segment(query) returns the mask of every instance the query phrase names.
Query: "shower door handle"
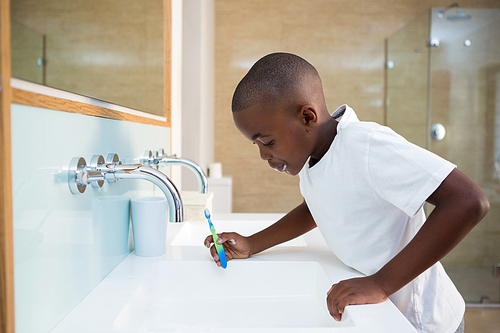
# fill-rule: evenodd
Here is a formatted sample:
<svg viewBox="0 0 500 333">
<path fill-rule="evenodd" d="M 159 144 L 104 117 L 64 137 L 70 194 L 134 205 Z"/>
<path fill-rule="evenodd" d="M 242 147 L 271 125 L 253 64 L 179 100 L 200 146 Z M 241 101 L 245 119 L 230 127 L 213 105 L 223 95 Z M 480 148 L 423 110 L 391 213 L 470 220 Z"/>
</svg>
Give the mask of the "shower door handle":
<svg viewBox="0 0 500 333">
<path fill-rule="evenodd" d="M 444 126 L 440 123 L 435 123 L 431 125 L 430 132 L 431 138 L 436 141 L 440 141 L 443 140 L 446 134 L 446 130 Z"/>
</svg>

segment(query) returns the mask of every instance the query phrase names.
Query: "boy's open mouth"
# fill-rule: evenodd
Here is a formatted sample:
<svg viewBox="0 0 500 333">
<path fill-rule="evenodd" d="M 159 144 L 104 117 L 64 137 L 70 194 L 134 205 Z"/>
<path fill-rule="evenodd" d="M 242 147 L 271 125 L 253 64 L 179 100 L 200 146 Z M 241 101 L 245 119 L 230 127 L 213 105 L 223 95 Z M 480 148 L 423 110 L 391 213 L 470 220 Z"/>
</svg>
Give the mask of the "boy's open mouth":
<svg viewBox="0 0 500 333">
<path fill-rule="evenodd" d="M 287 170 L 287 165 L 285 164 L 283 164 L 277 167 L 273 167 L 274 170 L 279 172 L 283 172 Z"/>
</svg>

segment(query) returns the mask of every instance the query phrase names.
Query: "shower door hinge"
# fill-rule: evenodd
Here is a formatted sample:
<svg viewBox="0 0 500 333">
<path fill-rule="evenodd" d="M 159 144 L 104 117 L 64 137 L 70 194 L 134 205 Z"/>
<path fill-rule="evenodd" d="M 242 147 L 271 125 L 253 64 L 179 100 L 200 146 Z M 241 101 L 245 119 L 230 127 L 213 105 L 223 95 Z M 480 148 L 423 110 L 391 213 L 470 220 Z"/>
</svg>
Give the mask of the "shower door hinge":
<svg viewBox="0 0 500 333">
<path fill-rule="evenodd" d="M 440 40 L 437 38 L 428 38 L 427 41 L 427 46 L 430 47 L 438 47 L 440 44 Z"/>
</svg>

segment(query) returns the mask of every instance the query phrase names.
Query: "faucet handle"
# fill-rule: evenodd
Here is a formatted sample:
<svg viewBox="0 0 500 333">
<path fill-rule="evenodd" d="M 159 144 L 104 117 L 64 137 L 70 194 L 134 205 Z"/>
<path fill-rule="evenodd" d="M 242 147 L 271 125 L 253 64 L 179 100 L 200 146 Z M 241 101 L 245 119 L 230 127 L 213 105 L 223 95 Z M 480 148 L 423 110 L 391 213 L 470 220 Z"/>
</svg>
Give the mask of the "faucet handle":
<svg viewBox="0 0 500 333">
<path fill-rule="evenodd" d="M 158 157 L 161 158 L 159 159 L 168 157 L 173 158 L 177 158 L 177 154 L 167 155 L 165 153 L 163 148 L 160 148 L 158 151 Z"/>
<path fill-rule="evenodd" d="M 84 158 L 80 157 L 74 157 L 71 161 L 68 170 L 68 183 L 71 193 L 76 194 L 80 194 L 84 192 L 88 183 L 87 178 L 88 180 L 87 164 Z"/>
<path fill-rule="evenodd" d="M 111 164 L 120 165 L 122 164 L 117 154 L 113 153 L 109 153 L 106 158 L 106 161 L 104 162 Z"/>
<path fill-rule="evenodd" d="M 154 162 L 154 160 L 153 155 L 151 150 L 146 150 L 143 155 L 140 159 L 140 163 L 143 164 L 149 164 Z"/>
<path fill-rule="evenodd" d="M 106 161 L 105 161 L 107 164 L 120 165 L 122 164 L 117 154 L 113 153 L 109 153 L 106 158 Z M 112 175 L 108 174 L 106 174 L 111 176 L 105 178 L 108 182 L 109 183 L 116 183 L 117 181 L 117 179 Z"/>
<path fill-rule="evenodd" d="M 99 169 L 105 162 L 104 157 L 101 155 L 94 155 L 90 161 L 90 165 L 87 169 L 91 172 L 88 173 L 98 171 L 98 167 Z M 102 176 L 102 179 L 96 180 L 93 179 L 89 177 L 90 183 L 93 188 L 99 188 L 103 186 L 104 184 L 104 176 Z"/>
</svg>

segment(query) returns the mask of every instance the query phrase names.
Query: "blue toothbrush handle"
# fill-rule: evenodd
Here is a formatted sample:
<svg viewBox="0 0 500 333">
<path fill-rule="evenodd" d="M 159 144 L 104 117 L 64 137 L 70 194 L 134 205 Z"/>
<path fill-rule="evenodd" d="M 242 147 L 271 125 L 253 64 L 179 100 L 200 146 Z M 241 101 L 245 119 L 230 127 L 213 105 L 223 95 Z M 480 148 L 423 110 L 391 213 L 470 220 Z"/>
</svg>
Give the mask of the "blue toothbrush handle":
<svg viewBox="0 0 500 333">
<path fill-rule="evenodd" d="M 218 237 L 218 236 L 212 223 L 210 218 L 210 214 L 207 208 L 205 211 L 205 215 L 208 221 L 213 238 L 214 243 L 221 265 L 224 269 L 227 267 L 227 261 L 224 249 L 222 245 L 217 243 Z"/>
<path fill-rule="evenodd" d="M 219 261 L 221 262 L 221 266 L 225 269 L 227 266 L 227 261 L 225 252 L 223 246 L 220 244 L 216 244 L 216 249 L 218 253 L 219 257 Z"/>
<path fill-rule="evenodd" d="M 215 229 L 212 224 L 210 228 L 211 230 L 216 250 L 219 257 L 219 261 L 220 261 L 223 268 L 225 269 L 227 266 L 227 261 L 224 249 L 222 245 L 217 243 L 218 237 L 215 231 Z"/>
</svg>

